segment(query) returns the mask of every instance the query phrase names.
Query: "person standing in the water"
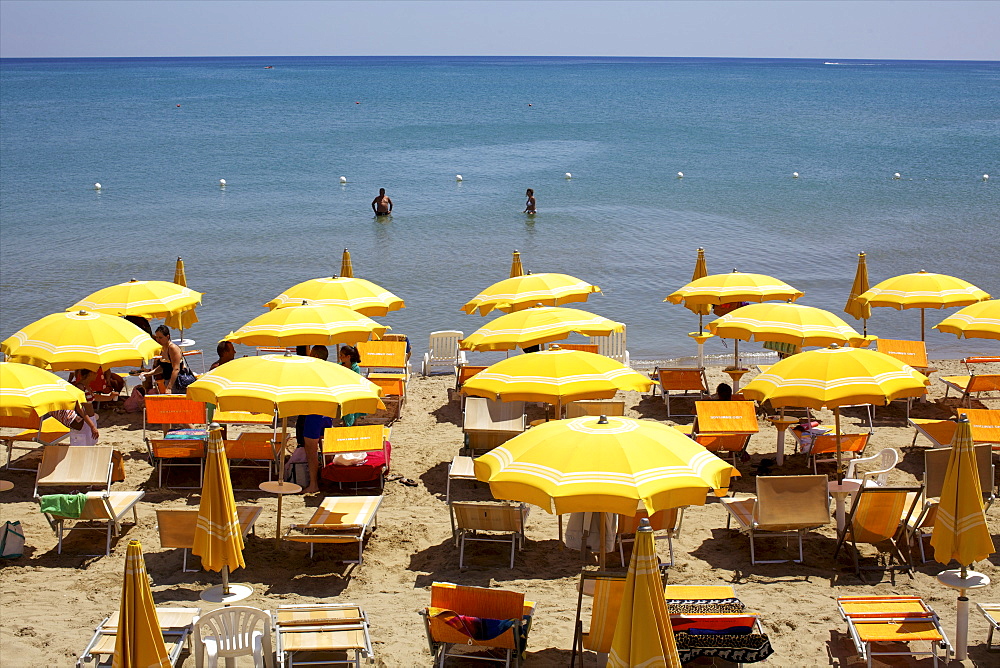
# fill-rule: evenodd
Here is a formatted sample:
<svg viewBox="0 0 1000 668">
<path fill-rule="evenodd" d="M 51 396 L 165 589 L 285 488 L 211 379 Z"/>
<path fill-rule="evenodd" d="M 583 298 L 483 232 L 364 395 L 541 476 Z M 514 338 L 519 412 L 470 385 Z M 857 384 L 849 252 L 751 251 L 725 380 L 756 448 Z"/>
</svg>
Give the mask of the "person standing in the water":
<svg viewBox="0 0 1000 668">
<path fill-rule="evenodd" d="M 533 189 L 528 188 L 526 192 L 526 207 L 523 213 L 530 215 L 534 215 L 536 212 L 536 201 L 534 195 Z"/>
<path fill-rule="evenodd" d="M 388 197 L 384 188 L 380 188 L 378 196 L 371 203 L 372 208 L 376 216 L 386 216 L 391 214 L 393 205 L 391 198 Z"/>
</svg>

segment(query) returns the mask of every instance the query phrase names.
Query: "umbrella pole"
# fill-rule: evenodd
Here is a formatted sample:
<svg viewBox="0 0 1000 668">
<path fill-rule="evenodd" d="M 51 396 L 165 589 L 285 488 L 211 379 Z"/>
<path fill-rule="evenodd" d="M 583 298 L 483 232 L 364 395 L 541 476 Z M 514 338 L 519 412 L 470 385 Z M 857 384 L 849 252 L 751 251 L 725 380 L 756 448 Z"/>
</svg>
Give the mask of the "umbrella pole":
<svg viewBox="0 0 1000 668">
<path fill-rule="evenodd" d="M 842 482 L 842 477 L 841 457 L 842 459 L 841 442 L 842 437 L 841 435 L 839 406 L 834 408 L 835 416 L 836 444 L 836 456 L 837 462 L 836 481 L 838 485 Z"/>
<path fill-rule="evenodd" d="M 279 446 L 279 487 L 283 486 L 284 476 L 285 454 L 285 446 L 287 434 L 287 417 L 282 417 L 282 431 Z M 282 503 L 284 494 L 279 491 L 278 495 L 277 506 L 276 543 L 280 548 L 281 545 L 281 529 Z"/>
<path fill-rule="evenodd" d="M 740 369 L 739 356 L 739 340 L 737 337 L 734 344 L 734 369 Z"/>
<path fill-rule="evenodd" d="M 921 307 L 921 342 L 925 341 L 925 309 Z"/>
<path fill-rule="evenodd" d="M 222 591 L 224 596 L 229 596 L 231 592 L 230 593 L 229 576 L 229 568 L 228 564 L 223 566 L 222 573 Z"/>
<path fill-rule="evenodd" d="M 606 538 L 605 513 L 602 512 L 598 514 L 599 524 L 600 522 L 599 535 L 600 543 L 598 551 L 599 561 L 599 567 L 602 572 L 606 566 L 605 543 Z"/>
</svg>

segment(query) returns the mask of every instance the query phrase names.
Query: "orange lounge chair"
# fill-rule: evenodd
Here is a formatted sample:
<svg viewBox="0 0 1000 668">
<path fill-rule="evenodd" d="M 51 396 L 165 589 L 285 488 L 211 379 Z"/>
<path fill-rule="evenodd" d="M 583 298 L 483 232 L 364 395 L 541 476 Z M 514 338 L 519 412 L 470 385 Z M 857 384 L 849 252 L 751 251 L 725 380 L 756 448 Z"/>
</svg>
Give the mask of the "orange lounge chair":
<svg viewBox="0 0 1000 668">
<path fill-rule="evenodd" d="M 925 341 L 898 340 L 878 338 L 875 342 L 877 351 L 890 356 L 914 368 L 926 376 L 938 370 L 929 366 Z"/>
<path fill-rule="evenodd" d="M 839 534 L 834 559 L 842 548 L 849 540 L 856 574 L 862 578 L 862 570 L 882 570 L 878 567 L 862 569 L 859 561 L 860 553 L 857 547 L 858 543 L 876 544 L 884 542 L 889 543 L 889 558 L 885 567 L 891 574 L 896 570 L 903 570 L 912 575 L 913 564 L 909 558 L 904 561 L 897 538 L 903 532 L 918 503 L 923 489 L 922 485 L 916 487 L 862 487 L 854 493 L 852 506 L 843 529 Z"/>
<path fill-rule="evenodd" d="M 818 472 L 817 463 L 836 463 L 837 441 L 837 434 L 823 434 L 815 437 L 808 453 L 811 461 L 814 474 Z M 854 434 L 840 434 L 842 459 L 848 460 L 862 457 L 870 437 L 869 433 L 858 433 Z"/>
<path fill-rule="evenodd" d="M 0 442 L 6 446 L 7 458 L 5 468 L 9 470 L 30 471 L 36 469 L 11 467 L 12 455 L 13 450 L 33 451 L 46 445 L 53 445 L 70 436 L 70 429 L 54 418 L 36 414 L 28 417 L 0 416 L 0 428 L 8 430 L 17 430 L 12 433 L 8 432 L 0 434 Z M 20 445 L 28 442 L 32 445 Z"/>
<path fill-rule="evenodd" d="M 624 542 L 634 543 L 636 533 L 642 519 L 649 518 L 651 526 L 654 532 L 654 546 L 656 540 L 666 540 L 668 545 L 669 561 L 661 564 L 661 568 L 674 565 L 674 554 L 672 540 L 679 535 L 683 518 L 685 507 L 665 509 L 657 512 L 650 519 L 643 504 L 640 503 L 635 515 L 631 516 L 618 514 L 617 519 L 617 532 L 616 536 L 619 548 L 621 563 L 624 568 L 627 564 L 624 553 Z"/>
<path fill-rule="evenodd" d="M 839 612 L 848 625 L 848 632 L 860 657 L 871 667 L 875 656 L 933 656 L 933 666 L 938 666 L 938 650 L 943 649 L 946 662 L 953 651 L 936 614 L 919 596 L 863 596 L 859 597 L 838 597 L 837 602 Z M 910 644 L 928 642 L 930 651 L 917 651 Z M 906 651 L 902 651 L 901 644 L 905 646 Z"/>
<path fill-rule="evenodd" d="M 357 348 L 361 358 L 360 366 L 365 367 L 369 373 L 376 369 L 383 369 L 389 372 L 401 374 L 408 381 L 410 374 L 410 367 L 406 352 L 406 342 L 397 340 L 359 341 Z"/>
<path fill-rule="evenodd" d="M 578 591 L 578 599 L 570 668 L 574 668 L 577 655 L 583 665 L 584 651 L 588 650 L 596 653 L 605 660 L 610 651 L 625 589 L 626 573 L 582 571 Z M 584 595 L 592 596 L 590 625 L 587 631 L 583 631 L 583 601 Z"/>
<path fill-rule="evenodd" d="M 673 417 L 670 401 L 672 391 L 681 393 L 673 396 L 689 396 L 694 392 L 700 399 L 708 396 L 709 392 L 704 368 L 681 367 L 683 368 L 656 368 L 650 376 L 658 381 L 667 409 L 668 418 Z M 655 394 L 656 384 L 650 391 Z"/>
<path fill-rule="evenodd" d="M 961 393 L 961 402 L 970 408 L 973 395 L 980 401 L 986 398 L 995 399 L 999 397 L 982 397 L 982 392 L 1000 392 L 1000 374 L 983 374 L 979 375 L 957 376 L 941 376 L 940 380 L 946 385 L 946 398 L 951 388 Z"/>
<path fill-rule="evenodd" d="M 570 402 L 565 405 L 567 419 L 576 417 L 589 416 L 625 416 L 625 402 L 622 400 L 581 400 Z"/>
</svg>

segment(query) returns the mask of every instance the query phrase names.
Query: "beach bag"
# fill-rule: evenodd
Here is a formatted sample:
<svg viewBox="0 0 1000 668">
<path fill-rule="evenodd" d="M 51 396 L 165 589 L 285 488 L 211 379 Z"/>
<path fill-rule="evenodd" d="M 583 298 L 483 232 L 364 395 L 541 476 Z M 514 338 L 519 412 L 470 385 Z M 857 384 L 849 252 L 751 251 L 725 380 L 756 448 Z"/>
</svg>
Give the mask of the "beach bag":
<svg viewBox="0 0 1000 668">
<path fill-rule="evenodd" d="M 25 541 L 20 522 L 15 522 L 7 521 L 0 530 L 0 558 L 9 559 L 20 558 L 23 554 L 23 549 Z"/>
<path fill-rule="evenodd" d="M 286 463 L 285 472 L 285 481 L 307 488 L 310 484 L 309 471 L 305 448 L 297 448 L 289 458 Z"/>
<path fill-rule="evenodd" d="M 197 378 L 187 365 L 184 361 L 175 381 L 175 391 L 178 393 L 185 393 L 188 386 L 197 380 Z"/>
<path fill-rule="evenodd" d="M 140 387 L 134 387 L 131 394 L 123 403 L 123 407 L 126 412 L 131 413 L 136 413 L 144 411 L 145 401 L 144 390 Z"/>
</svg>

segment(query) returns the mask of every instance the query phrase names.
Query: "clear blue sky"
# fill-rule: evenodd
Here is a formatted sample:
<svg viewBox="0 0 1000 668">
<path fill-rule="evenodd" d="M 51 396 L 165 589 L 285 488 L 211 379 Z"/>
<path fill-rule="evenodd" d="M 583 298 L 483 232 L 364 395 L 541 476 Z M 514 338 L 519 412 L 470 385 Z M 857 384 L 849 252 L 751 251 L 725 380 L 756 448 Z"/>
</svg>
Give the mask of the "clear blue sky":
<svg viewBox="0 0 1000 668">
<path fill-rule="evenodd" d="M 122 1 L 0 0 L 0 57 L 82 57 L 310 55 L 561 55 L 825 58 L 1000 60 L 1000 1 L 749 1 L 523 1 L 324 1 L 166 0 Z"/>
</svg>

